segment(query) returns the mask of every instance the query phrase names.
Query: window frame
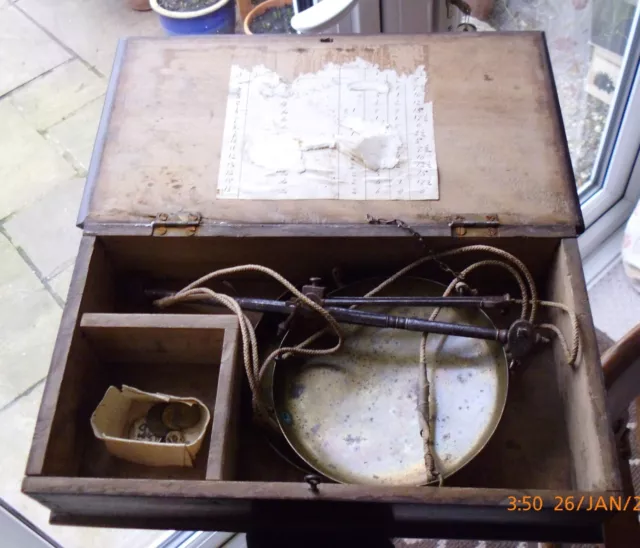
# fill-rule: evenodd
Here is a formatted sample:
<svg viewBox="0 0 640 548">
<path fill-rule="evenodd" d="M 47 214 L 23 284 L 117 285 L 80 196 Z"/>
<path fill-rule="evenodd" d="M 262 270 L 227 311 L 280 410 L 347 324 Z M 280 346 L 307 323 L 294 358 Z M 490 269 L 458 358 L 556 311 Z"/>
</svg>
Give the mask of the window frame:
<svg viewBox="0 0 640 548">
<path fill-rule="evenodd" d="M 590 247 L 597 239 L 601 241 L 624 222 L 633 209 L 640 193 L 640 169 L 637 164 L 640 145 L 640 5 L 636 10 L 623 60 L 621 77 L 608 118 L 606 134 L 600 145 L 592 180 L 580 193 L 581 204 L 586 230 L 585 234 L 592 233 L 584 240 L 590 240 Z M 619 219 L 620 223 L 616 225 L 615 219 Z M 605 222 L 597 222 L 605 218 Z"/>
</svg>

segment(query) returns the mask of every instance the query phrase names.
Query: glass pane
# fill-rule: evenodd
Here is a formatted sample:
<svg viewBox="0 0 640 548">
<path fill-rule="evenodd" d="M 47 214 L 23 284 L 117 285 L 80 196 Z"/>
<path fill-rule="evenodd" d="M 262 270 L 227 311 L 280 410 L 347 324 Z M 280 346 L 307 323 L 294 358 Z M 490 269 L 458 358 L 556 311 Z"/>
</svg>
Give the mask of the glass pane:
<svg viewBox="0 0 640 548">
<path fill-rule="evenodd" d="M 626 93 L 620 93 L 620 100 L 616 102 L 616 91 L 624 71 L 623 56 L 629 40 L 638 0 L 495 0 L 470 2 L 484 8 L 484 14 L 478 11 L 478 16 L 484 16 L 488 24 L 496 30 L 541 30 L 545 31 L 577 185 L 583 196 L 592 184 L 600 185 L 603 165 L 607 162 L 610 149 L 617 132 L 619 103 L 625 103 Z"/>
</svg>

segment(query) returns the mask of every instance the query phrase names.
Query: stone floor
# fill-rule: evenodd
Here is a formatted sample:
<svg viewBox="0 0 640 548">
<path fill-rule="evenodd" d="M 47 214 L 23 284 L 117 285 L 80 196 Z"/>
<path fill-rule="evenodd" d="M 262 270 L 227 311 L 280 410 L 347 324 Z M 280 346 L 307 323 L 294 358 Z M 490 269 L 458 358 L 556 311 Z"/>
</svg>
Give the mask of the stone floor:
<svg viewBox="0 0 640 548">
<path fill-rule="evenodd" d="M 127 8 L 125 0 L 0 0 L 0 191 L 0 425 L 0 446 L 4 447 L 0 471 L 0 496 L 63 546 L 70 548 L 91 546 L 148 546 L 159 532 L 127 531 L 56 527 L 48 525 L 48 510 L 22 495 L 19 490 L 54 341 L 66 296 L 80 236 L 75 222 L 117 40 L 126 35 L 161 35 L 160 25 L 152 12 L 136 12 Z"/>
<path fill-rule="evenodd" d="M 0 471 L 0 496 L 59 543 L 67 548 L 91 546 L 149 546 L 161 532 L 55 527 L 48 525 L 48 510 L 20 493 L 20 485 L 54 341 L 65 300 L 80 237 L 75 221 L 116 45 L 118 38 L 131 35 L 161 35 L 161 30 L 154 13 L 131 11 L 123 0 L 0 0 L 0 425 L 0 446 L 4 449 Z"/>
</svg>

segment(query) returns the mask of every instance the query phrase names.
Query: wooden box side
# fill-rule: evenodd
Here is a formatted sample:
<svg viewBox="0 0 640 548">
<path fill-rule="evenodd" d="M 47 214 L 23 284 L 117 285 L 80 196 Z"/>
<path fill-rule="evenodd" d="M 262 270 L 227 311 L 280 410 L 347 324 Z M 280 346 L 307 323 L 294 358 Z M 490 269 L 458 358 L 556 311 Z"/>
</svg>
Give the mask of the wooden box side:
<svg viewBox="0 0 640 548">
<path fill-rule="evenodd" d="M 168 314 L 100 313 L 82 313 L 79 325 L 82 332 L 98 352 L 107 354 L 110 362 L 125 363 L 129 361 L 143 362 L 152 364 L 173 361 L 178 357 L 186 363 L 204 363 L 223 346 L 224 334 L 229 331 L 227 346 L 234 344 L 237 337 L 237 321 L 234 316 L 217 315 Z M 156 342 L 154 335 L 162 333 L 161 346 Z M 212 335 L 211 330 L 217 330 Z"/>
<path fill-rule="evenodd" d="M 582 263 L 576 238 L 561 239 L 559 250 L 550 270 L 548 285 L 549 298 L 565 305 L 576 312 L 580 327 L 581 348 L 574 368 L 567 365 L 558 369 L 558 381 L 564 405 L 564 414 L 573 461 L 575 488 L 583 490 L 604 490 L 619 491 L 621 487 L 613 433 L 608 419 L 603 376 L 592 317 L 582 269 Z M 569 316 L 561 310 L 553 310 L 550 315 L 552 321 L 566 334 L 569 345 L 572 328 Z M 554 346 L 558 363 L 566 364 L 565 351 L 556 339 Z"/>
<path fill-rule="evenodd" d="M 83 236 L 80 245 L 68 294 L 56 340 L 33 438 L 26 469 L 26 475 L 43 475 L 45 457 L 52 438 L 63 444 L 73 437 L 74 433 L 60 416 L 54 421 L 57 408 L 61 404 L 60 393 L 65 374 L 71 375 L 78 362 L 69 360 L 71 346 L 76 334 L 78 322 L 83 309 L 94 304 L 106 311 L 110 310 L 110 293 L 112 285 L 109 275 L 109 264 L 103 248 L 96 243 L 96 238 L 91 236 Z M 71 403 L 76 402 L 82 390 L 87 387 L 78 386 L 76 391 L 70 391 L 66 396 L 71 399 Z M 81 343 L 77 356 L 80 361 L 86 354 L 86 348 Z M 92 282 L 86 283 L 91 269 L 95 274 Z"/>
<path fill-rule="evenodd" d="M 229 480 L 234 478 L 236 469 L 239 428 L 240 393 L 243 370 L 240 363 L 239 348 L 239 332 L 237 328 L 230 330 L 226 330 L 223 342 L 220 372 L 212 428 L 218 433 L 215 442 L 220 445 L 216 448 L 212 439 L 207 468 L 207 479 L 222 480 Z"/>
<path fill-rule="evenodd" d="M 352 533 L 374 529 L 389 536 L 408 536 L 425 537 L 437 529 L 444 538 L 502 538 L 508 540 L 563 540 L 579 542 L 600 542 L 601 524 L 611 516 L 605 512 L 555 512 L 559 499 L 607 496 L 605 492 L 450 488 L 426 487 L 380 487 L 349 485 L 321 484 L 318 492 L 313 492 L 306 483 L 240 482 L 191 482 L 132 480 L 60 478 L 33 478 L 25 478 L 23 490 L 51 509 L 56 523 L 121 527 L 159 526 L 181 529 L 245 531 L 276 528 L 291 531 L 333 530 Z M 520 512 L 509 510 L 513 496 L 521 500 L 524 495 L 539 498 L 543 507 L 542 511 Z M 452 522 L 463 526 L 457 531 L 451 527 Z"/>
</svg>

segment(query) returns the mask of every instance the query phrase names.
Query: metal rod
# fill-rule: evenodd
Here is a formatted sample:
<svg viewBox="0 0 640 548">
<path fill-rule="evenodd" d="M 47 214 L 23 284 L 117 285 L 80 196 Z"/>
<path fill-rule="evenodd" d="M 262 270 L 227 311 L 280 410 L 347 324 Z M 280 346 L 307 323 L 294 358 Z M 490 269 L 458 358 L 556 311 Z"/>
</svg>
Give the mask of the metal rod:
<svg viewBox="0 0 640 548">
<path fill-rule="evenodd" d="M 397 316 L 363 311 L 339 307 L 328 307 L 324 307 L 338 322 L 360 325 L 407 330 L 488 340 L 496 340 L 504 344 L 507 340 L 507 330 L 427 320 L 422 318 Z M 234 297 L 242 309 L 261 312 L 271 312 L 283 314 L 289 314 L 297 308 L 304 311 L 306 309 L 286 301 L 239 297 Z M 149 291 L 146 293 L 151 296 L 167 296 L 172 294 L 168 292 Z M 219 306 L 217 302 L 210 299 L 198 299 L 198 303 Z"/>
<path fill-rule="evenodd" d="M 385 328 L 390 328 L 472 338 L 499 341 L 503 343 L 507 341 L 507 330 L 501 330 L 470 325 L 435 321 L 412 317 L 405 317 L 374 313 L 364 311 L 347 309 L 336 307 L 326 307 L 325 309 L 337 320 L 347 323 Z"/>
<path fill-rule="evenodd" d="M 373 297 L 333 297 L 322 300 L 321 303 L 325 306 L 351 306 L 374 305 L 401 306 L 427 306 L 442 307 L 465 308 L 479 308 L 483 309 L 498 308 L 504 308 L 514 303 L 508 294 L 503 296 L 490 296 L 486 297 L 464 296 L 460 297 L 456 296 L 450 297 L 397 297 L 393 296 Z"/>
<path fill-rule="evenodd" d="M 502 309 L 512 305 L 513 301 L 508 294 L 498 296 L 432 296 L 428 297 L 420 296 L 389 296 L 355 297 L 348 296 L 327 298 L 317 301 L 323 306 L 359 306 L 374 305 L 397 306 L 426 306 L 456 308 Z M 146 294 L 151 297 L 159 298 L 173 295 L 170 291 L 158 290 L 147 290 Z M 261 302 L 266 304 L 267 300 L 263 299 L 243 298 L 238 300 L 247 303 L 251 301 L 257 303 Z"/>
</svg>

